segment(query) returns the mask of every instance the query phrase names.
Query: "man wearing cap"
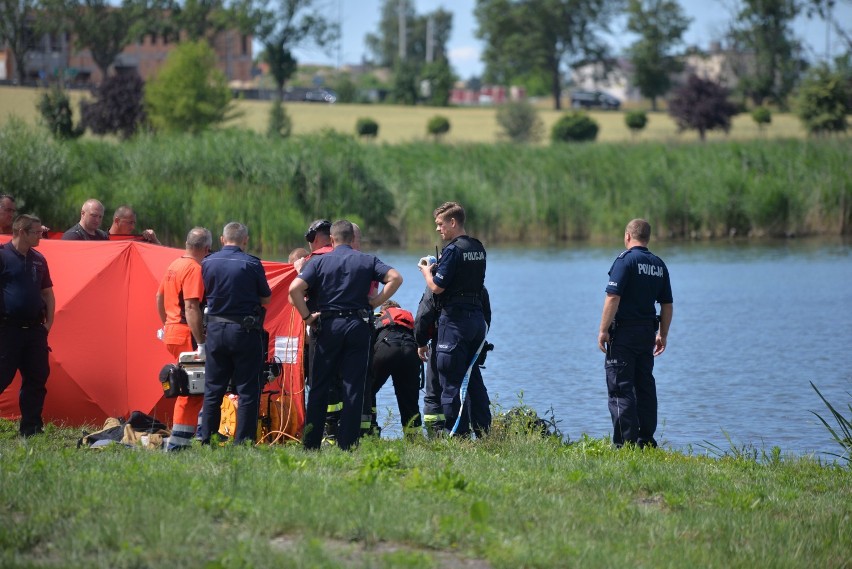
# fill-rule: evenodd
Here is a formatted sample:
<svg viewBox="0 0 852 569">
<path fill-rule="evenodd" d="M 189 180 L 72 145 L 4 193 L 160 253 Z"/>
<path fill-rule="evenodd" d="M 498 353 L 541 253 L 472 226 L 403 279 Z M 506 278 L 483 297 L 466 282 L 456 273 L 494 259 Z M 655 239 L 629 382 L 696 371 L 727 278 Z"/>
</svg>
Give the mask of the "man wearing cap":
<svg viewBox="0 0 852 569">
<path fill-rule="evenodd" d="M 331 234 L 334 250 L 307 264 L 291 284 L 289 291 L 290 301 L 307 324 L 319 323 L 311 372 L 311 389 L 307 407 L 304 444 L 307 449 L 319 448 L 323 435 L 329 387 L 338 374 L 342 375 L 345 396 L 337 440 L 339 448 L 347 450 L 358 441 L 370 352 L 372 310 L 390 298 L 402 283 L 402 277 L 397 271 L 374 256 L 353 249 L 354 230 L 351 221 L 339 220 L 332 225 Z M 374 280 L 385 284 L 381 292 L 373 298 L 368 297 Z M 317 310 L 311 312 L 304 298 L 308 293 L 315 298 Z"/>
<path fill-rule="evenodd" d="M 43 432 L 42 412 L 47 391 L 46 384 L 50 371 L 48 359 L 48 334 L 54 320 L 55 298 L 47 263 L 43 255 L 34 249 L 39 243 L 44 228 L 39 218 L 29 215 L 20 215 L 13 224 L 13 239 L 0 246 L 0 394 L 11 384 L 16 372 L 20 369 L 22 380 L 19 398 L 21 417 L 19 429 L 20 436 L 29 437 Z"/>
<path fill-rule="evenodd" d="M 103 220 L 104 214 L 104 207 L 102 203 L 95 199 L 89 199 L 82 205 L 80 222 L 65 232 L 62 237 L 63 240 L 108 240 L 109 238 L 107 233 L 99 228 Z"/>
</svg>

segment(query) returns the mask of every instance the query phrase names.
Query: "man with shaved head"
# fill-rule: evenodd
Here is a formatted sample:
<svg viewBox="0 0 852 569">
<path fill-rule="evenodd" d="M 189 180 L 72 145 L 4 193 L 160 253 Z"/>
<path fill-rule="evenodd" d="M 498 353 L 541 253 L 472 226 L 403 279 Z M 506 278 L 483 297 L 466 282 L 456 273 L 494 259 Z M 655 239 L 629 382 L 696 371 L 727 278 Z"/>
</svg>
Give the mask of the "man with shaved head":
<svg viewBox="0 0 852 569">
<path fill-rule="evenodd" d="M 104 207 L 102 203 L 95 199 L 89 199 L 82 205 L 81 212 L 80 222 L 65 232 L 62 237 L 63 240 L 101 240 L 105 241 L 109 239 L 108 234 L 100 228 L 104 215 Z"/>
</svg>

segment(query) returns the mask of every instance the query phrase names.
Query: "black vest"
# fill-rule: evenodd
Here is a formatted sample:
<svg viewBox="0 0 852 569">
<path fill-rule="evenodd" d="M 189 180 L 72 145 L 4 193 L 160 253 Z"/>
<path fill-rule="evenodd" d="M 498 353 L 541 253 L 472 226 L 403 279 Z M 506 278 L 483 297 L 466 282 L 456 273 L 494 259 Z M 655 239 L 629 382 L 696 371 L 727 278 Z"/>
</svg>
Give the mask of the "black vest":
<svg viewBox="0 0 852 569">
<path fill-rule="evenodd" d="M 481 242 L 474 238 L 464 235 L 453 240 L 449 245 L 453 245 L 457 250 L 456 266 L 453 280 L 440 296 L 441 303 L 445 306 L 461 304 L 475 304 L 481 307 L 481 294 L 484 284 L 486 265 L 486 252 Z"/>
</svg>

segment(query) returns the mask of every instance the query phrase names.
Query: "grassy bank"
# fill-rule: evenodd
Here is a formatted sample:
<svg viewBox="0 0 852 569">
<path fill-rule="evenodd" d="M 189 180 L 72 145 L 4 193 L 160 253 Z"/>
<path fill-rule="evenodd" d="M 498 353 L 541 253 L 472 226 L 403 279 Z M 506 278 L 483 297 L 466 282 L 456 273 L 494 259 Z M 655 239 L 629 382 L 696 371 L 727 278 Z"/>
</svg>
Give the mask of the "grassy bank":
<svg viewBox="0 0 852 569">
<path fill-rule="evenodd" d="M 450 120 L 452 130 L 445 136 L 447 143 L 492 143 L 500 141 L 500 134 L 494 107 L 472 108 L 465 107 L 445 108 L 379 105 L 288 103 L 285 108 L 293 121 L 294 135 L 316 134 L 326 129 L 348 134 L 354 133 L 356 121 L 362 117 L 371 117 L 380 124 L 377 142 L 403 143 L 427 140 L 426 123 L 434 115 L 444 115 Z M 697 133 L 678 133 L 676 124 L 665 112 L 649 113 L 649 122 L 645 130 L 636 138 L 625 125 L 623 112 L 591 111 L 591 115 L 600 125 L 599 142 L 633 142 L 637 141 L 670 142 L 695 141 Z M 798 117 L 789 113 L 775 113 L 771 125 L 761 131 L 748 113 L 734 117 L 730 133 L 712 132 L 707 136 L 711 140 L 769 140 L 779 138 L 803 138 L 807 135 Z M 33 125 L 38 121 L 36 103 L 42 91 L 30 88 L 0 87 L 0 126 L 12 116 L 18 116 Z M 266 133 L 271 102 L 238 100 L 235 105 L 242 115 L 227 125 L 262 133 Z M 539 106 L 539 114 L 547 133 L 561 115 L 549 105 Z M 90 96 L 86 91 L 70 91 L 75 119 L 79 119 L 79 100 Z"/>
<path fill-rule="evenodd" d="M 585 439 L 570 445 L 520 434 L 497 433 L 484 441 L 367 441 L 352 454 L 329 449 L 309 454 L 297 447 L 197 448 L 175 455 L 114 447 L 100 450 L 74 448 L 79 431 L 48 428 L 48 435 L 26 440 L 16 438 L 14 422 L 0 422 L 0 567 L 208 568 L 365 567 L 847 567 L 852 561 L 852 470 L 771 452 L 759 462 L 739 451 L 719 458 L 664 451 L 613 450 L 606 441 Z"/>
</svg>

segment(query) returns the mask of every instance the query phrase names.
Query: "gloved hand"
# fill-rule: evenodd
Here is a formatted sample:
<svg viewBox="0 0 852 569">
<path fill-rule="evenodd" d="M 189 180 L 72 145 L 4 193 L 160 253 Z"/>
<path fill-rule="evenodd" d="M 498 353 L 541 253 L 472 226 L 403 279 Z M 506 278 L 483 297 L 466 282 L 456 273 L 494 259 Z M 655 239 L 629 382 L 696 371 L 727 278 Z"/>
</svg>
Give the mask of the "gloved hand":
<svg viewBox="0 0 852 569">
<path fill-rule="evenodd" d="M 159 329 L 158 329 L 156 333 L 158 340 L 163 341 L 164 337 L 165 329 L 164 327 Z"/>
<path fill-rule="evenodd" d="M 200 343 L 197 348 L 196 353 L 195 359 L 198 360 L 205 360 L 205 345 L 204 343 Z"/>
</svg>

